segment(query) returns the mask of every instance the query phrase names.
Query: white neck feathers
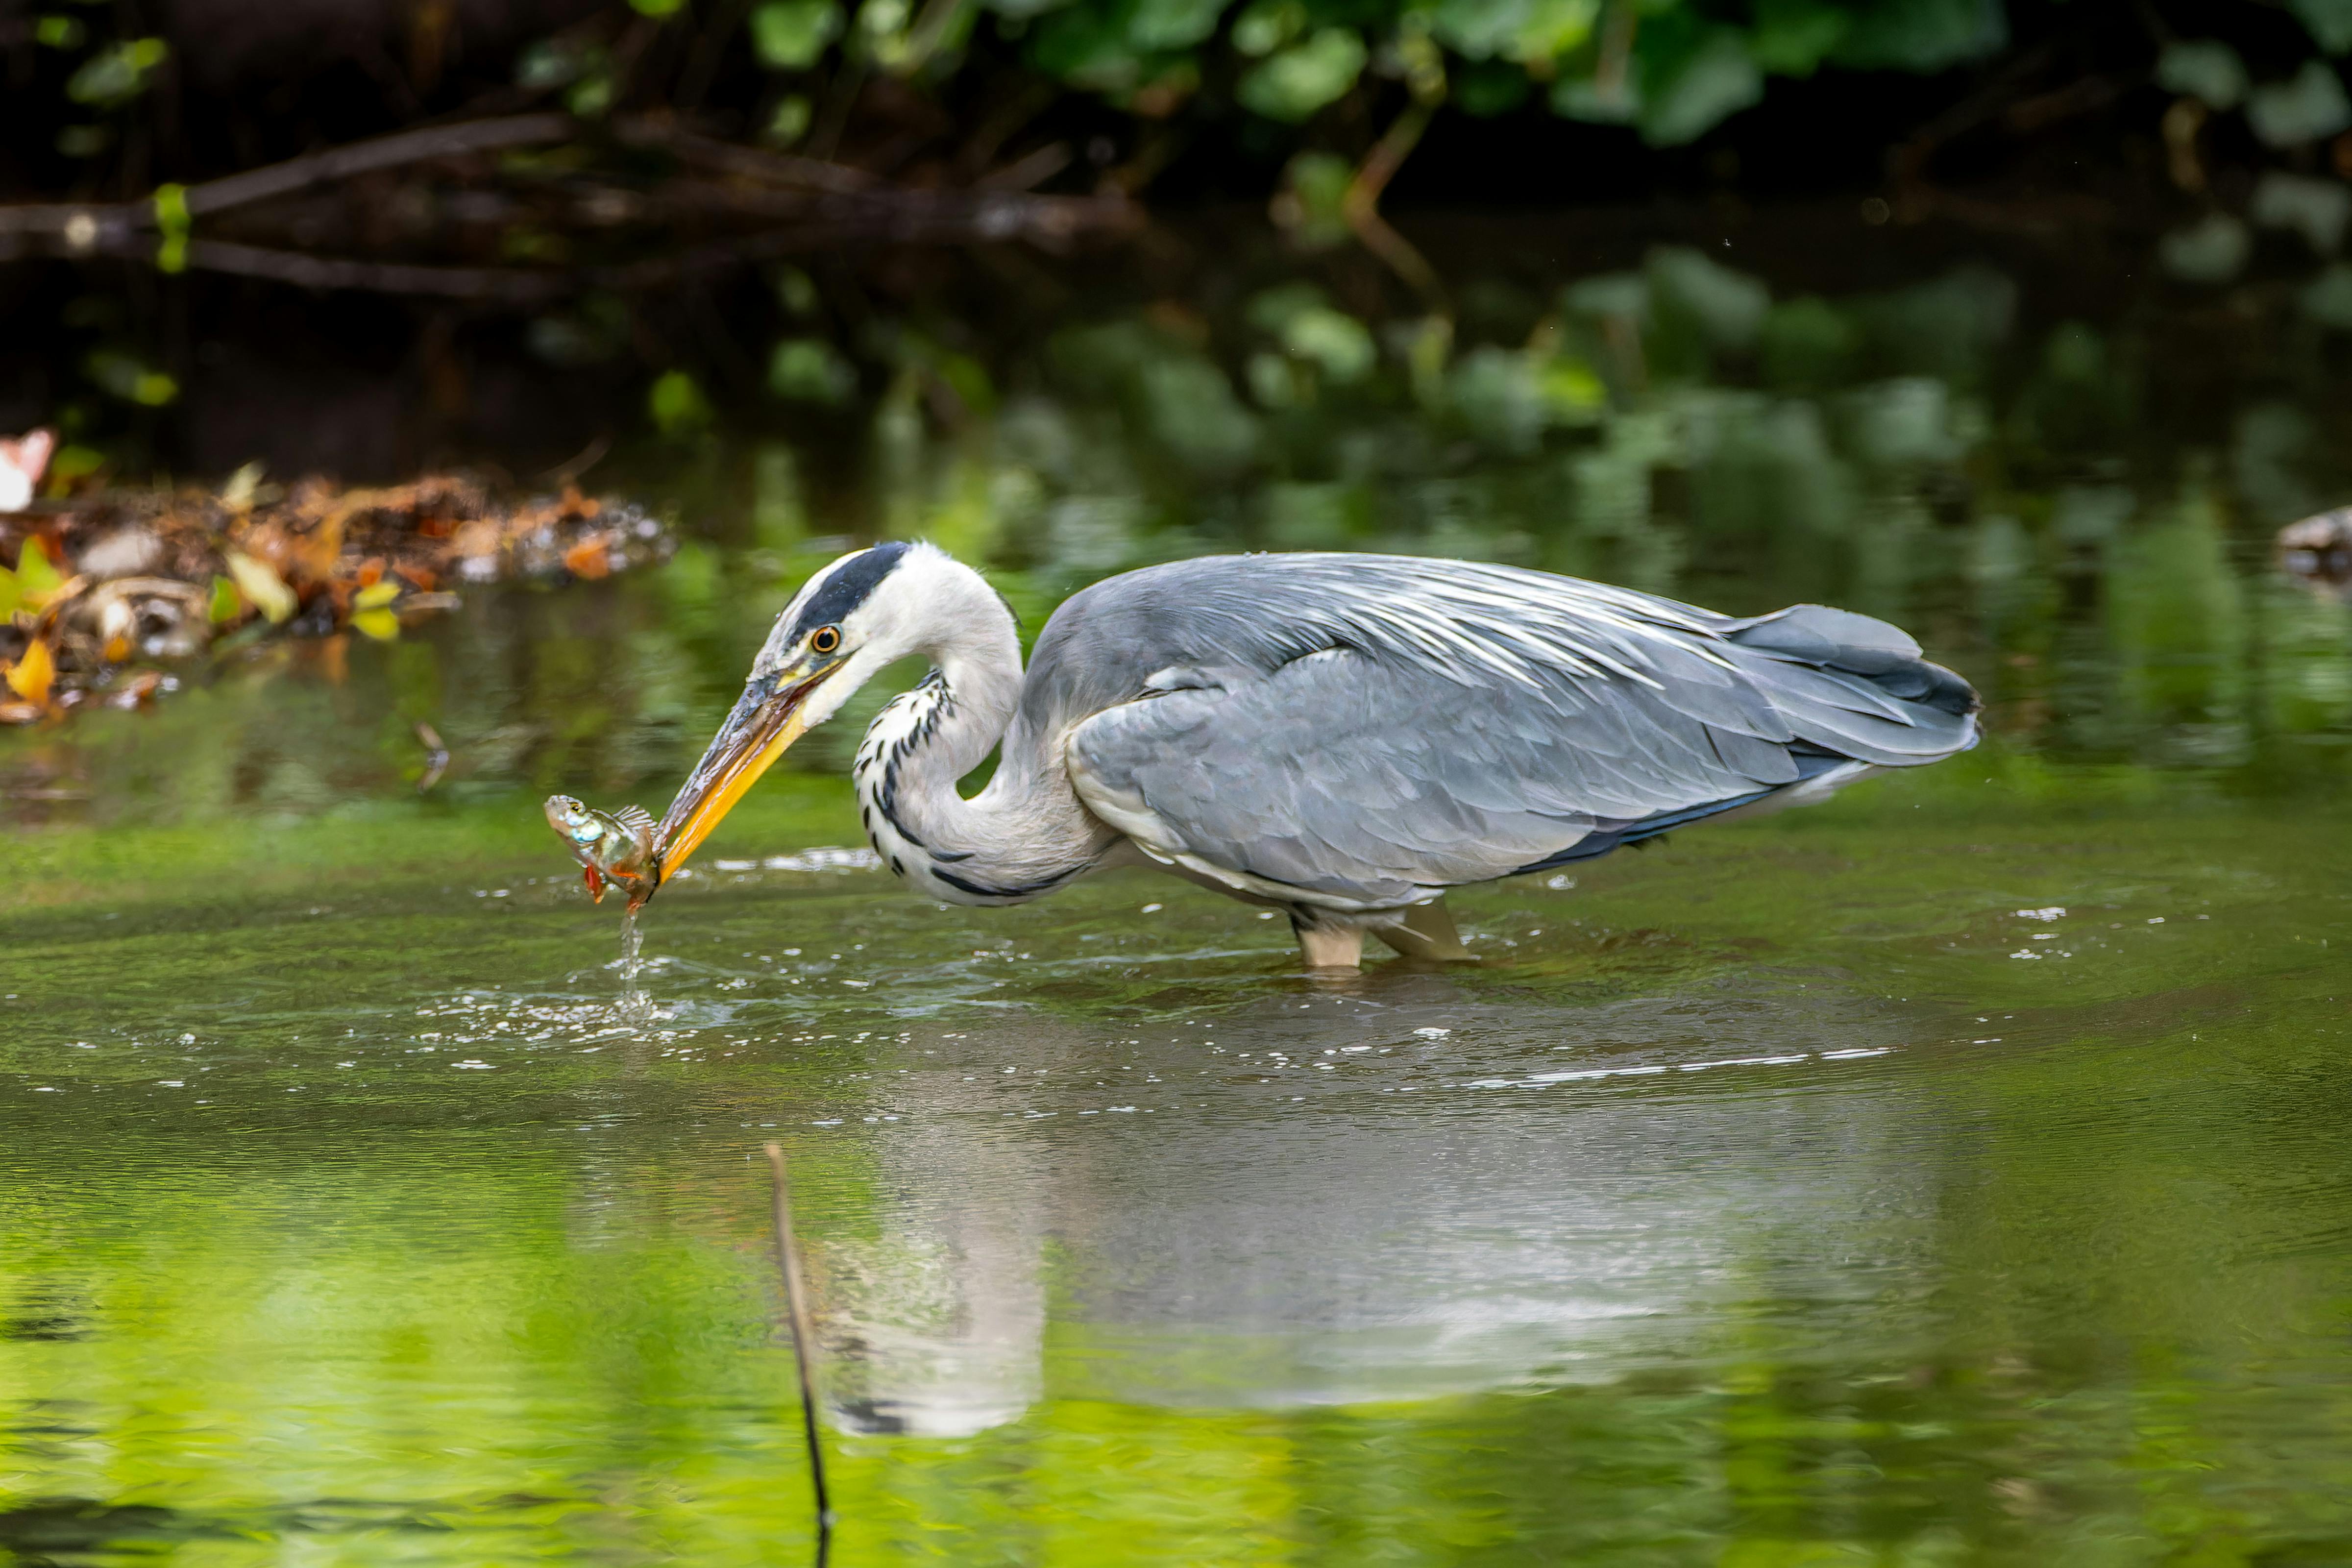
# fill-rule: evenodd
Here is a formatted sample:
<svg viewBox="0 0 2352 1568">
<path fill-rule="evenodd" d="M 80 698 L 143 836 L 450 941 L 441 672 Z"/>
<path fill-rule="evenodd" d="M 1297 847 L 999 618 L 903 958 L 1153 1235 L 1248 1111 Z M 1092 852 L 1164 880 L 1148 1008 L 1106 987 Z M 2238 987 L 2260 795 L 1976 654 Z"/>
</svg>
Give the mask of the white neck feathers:
<svg viewBox="0 0 2352 1568">
<path fill-rule="evenodd" d="M 866 641 L 851 668 L 872 658 L 850 689 L 884 666 L 912 655 L 929 658 L 934 668 L 920 686 L 895 699 L 869 726 L 853 770 L 864 826 L 892 870 L 936 898 L 957 903 L 1012 903 L 1049 891 L 1094 863 L 1112 837 L 1076 803 L 1059 756 L 1060 737 L 1014 736 L 1023 755 L 1002 757 L 991 784 L 969 801 L 957 786 L 1005 736 L 1022 695 L 1023 675 L 1015 622 L 1010 610 L 979 574 L 927 545 L 911 552 L 880 584 L 856 618 Z"/>
</svg>

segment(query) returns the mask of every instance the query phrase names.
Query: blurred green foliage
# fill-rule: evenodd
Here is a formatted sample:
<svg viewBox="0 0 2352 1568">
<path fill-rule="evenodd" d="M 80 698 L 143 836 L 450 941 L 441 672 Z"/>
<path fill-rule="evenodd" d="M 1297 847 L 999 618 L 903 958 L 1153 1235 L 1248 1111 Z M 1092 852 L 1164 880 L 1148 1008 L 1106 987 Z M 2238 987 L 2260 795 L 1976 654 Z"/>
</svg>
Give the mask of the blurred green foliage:
<svg viewBox="0 0 2352 1568">
<path fill-rule="evenodd" d="M 1927 72 L 1990 56 L 2009 39 L 2008 23 L 1999 0 L 1770 0 L 1740 7 L 1677 0 L 1072 0 L 1038 6 L 1033 0 L 999 0 L 992 10 L 1024 26 L 1028 59 L 1049 76 L 1131 103 L 1184 96 L 1203 81 L 1231 79 L 1236 102 L 1271 120 L 1296 123 L 1345 95 L 1366 72 L 1399 78 L 1421 39 L 1441 47 L 1456 100 L 1473 112 L 1502 112 L 1538 91 L 1563 116 L 1635 123 L 1654 144 L 1687 142 L 1759 98 L 1767 75 L 1808 77 L 1822 66 Z"/>
<path fill-rule="evenodd" d="M 1975 264 L 1862 294 L 1785 293 L 1702 249 L 1661 246 L 1634 266 L 1533 289 L 1492 279 L 1463 286 L 1459 320 L 1360 315 L 1335 289 L 1294 273 L 1199 309 L 1176 303 L 1078 314 L 1030 351 L 990 354 L 957 321 L 874 319 L 839 335 L 813 281 L 789 268 L 773 278 L 786 323 L 746 385 L 701 366 L 671 366 L 644 385 L 643 437 L 614 453 L 597 482 L 668 508 L 697 540 L 668 568 L 549 595 L 500 595 L 390 649 L 351 648 L 347 689 L 320 689 L 301 643 L 236 657 L 146 715 L 86 715 L 66 737 L 7 741 L 0 775 L 57 767 L 111 779 L 91 814 L 313 812 L 402 779 L 418 754 L 404 726 L 355 752 L 333 740 L 357 713 L 431 719 L 460 759 L 441 793 L 566 787 L 602 799 L 676 776 L 732 699 L 767 624 L 814 566 L 863 539 L 927 536 L 989 570 L 1034 634 L 1061 597 L 1109 573 L 1209 551 L 1352 548 L 1515 562 L 1752 614 L 1800 600 L 1843 604 L 1905 624 L 1982 685 L 2009 742 L 2056 757 L 2215 769 L 2252 788 L 2335 778 L 2352 734 L 2352 659 L 2345 608 L 2273 578 L 2270 531 L 2351 491 L 2325 356 L 2344 326 L 2289 311 L 2277 374 L 2297 379 L 2236 406 L 2150 420 L 2193 369 L 2153 348 L 2143 328 L 2027 321 L 2012 280 Z M 887 689 L 878 684 L 792 753 L 792 767 L 837 771 Z M 626 307 L 607 300 L 559 318 L 601 339 L 630 336 Z M 394 658 L 457 671 L 413 699 L 383 690 Z M 574 338 L 553 330 L 530 339 L 558 364 L 573 363 Z M 140 360 L 106 368 L 135 393 Z"/>
</svg>

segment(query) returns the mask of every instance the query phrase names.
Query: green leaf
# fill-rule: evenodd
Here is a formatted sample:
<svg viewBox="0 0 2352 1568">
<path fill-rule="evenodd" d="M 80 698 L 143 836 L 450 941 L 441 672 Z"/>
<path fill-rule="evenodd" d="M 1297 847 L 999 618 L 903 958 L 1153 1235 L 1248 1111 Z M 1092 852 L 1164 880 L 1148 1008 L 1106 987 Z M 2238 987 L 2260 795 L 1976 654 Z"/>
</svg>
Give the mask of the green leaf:
<svg viewBox="0 0 2352 1568">
<path fill-rule="evenodd" d="M 762 132 L 763 139 L 775 146 L 789 147 L 798 142 L 806 133 L 813 121 L 814 106 L 810 98 L 803 94 L 787 94 L 777 105 L 769 123 Z"/>
<path fill-rule="evenodd" d="M 1104 5 L 1084 4 L 1057 12 L 1042 23 L 1028 53 L 1035 68 L 1069 84 L 1097 91 L 1118 92 L 1131 89 L 1143 79 L 1144 62 L 1128 38 L 1125 16 Z"/>
<path fill-rule="evenodd" d="M 2174 42 L 2164 49 L 2157 64 L 2157 81 L 2169 91 L 2197 98 L 2216 111 L 2232 109 L 2244 98 L 2249 81 L 2246 69 L 2237 52 L 2226 43 L 2209 39 Z"/>
<path fill-rule="evenodd" d="M 49 463 L 48 477 L 52 481 L 69 482 L 88 477 L 103 468 L 106 460 L 103 453 L 93 447 L 74 443 L 60 448 Z"/>
<path fill-rule="evenodd" d="M 1843 38 L 1829 57 L 1836 63 L 1857 68 L 1890 68 L 1926 73 L 1994 55 L 2009 42 L 2009 30 L 2000 0 L 1875 0 L 1866 7 L 1855 10 Z"/>
<path fill-rule="evenodd" d="M 29 607 L 40 608 L 66 580 L 58 568 L 48 561 L 46 550 L 38 538 L 27 538 L 22 546 L 15 575 L 21 598 Z"/>
<path fill-rule="evenodd" d="M 1499 58 L 1526 62 L 1553 59 L 1579 47 L 1590 37 L 1600 12 L 1598 0 L 1441 0 L 1427 15 L 1431 35 L 1456 54 L 1474 61 Z"/>
<path fill-rule="evenodd" d="M 1305 6 L 1297 0 L 1254 0 L 1238 15 L 1232 31 L 1233 45 L 1243 54 L 1255 58 L 1264 58 L 1296 38 L 1307 26 L 1307 17 Z"/>
<path fill-rule="evenodd" d="M 53 15 L 39 17 L 36 22 L 34 35 L 36 42 L 45 47 L 65 50 L 79 48 L 87 39 L 87 28 L 79 19 L 69 16 Z"/>
<path fill-rule="evenodd" d="M 169 274 L 184 271 L 192 225 L 184 184 L 167 183 L 158 186 L 152 197 L 153 209 L 161 237 L 157 257 L 158 269 Z"/>
<path fill-rule="evenodd" d="M 1213 35 L 1229 0 L 1150 0 L 1136 7 L 1127 27 L 1128 41 L 1141 51 L 1171 51 L 1192 48 Z"/>
<path fill-rule="evenodd" d="M 1497 61 L 1471 62 L 1455 69 L 1452 99 L 1465 113 L 1484 119 L 1498 116 L 1516 110 L 1529 98 L 1533 86 L 1526 70 L 1514 63 Z"/>
<path fill-rule="evenodd" d="M 222 625 L 236 621 L 244 612 L 244 601 L 234 581 L 226 576 L 214 575 L 206 618 L 214 625 Z"/>
<path fill-rule="evenodd" d="M 1652 251 L 1646 260 L 1649 301 L 1662 321 L 1685 322 L 1714 350 L 1738 353 L 1752 347 L 1771 307 L 1770 290 L 1761 280 L 1722 265 L 1703 251 L 1688 247 L 1661 247 Z"/>
<path fill-rule="evenodd" d="M 1843 310 L 1817 297 L 1806 297 L 1773 307 L 1759 331 L 1759 358 L 1767 382 L 1775 385 L 1832 386 L 1847 376 L 1862 342 L 1861 331 Z"/>
<path fill-rule="evenodd" d="M 780 341 L 771 355 L 768 376 L 770 390 L 779 398 L 835 407 L 847 403 L 856 392 L 857 382 L 854 367 L 827 342 L 814 337 Z"/>
<path fill-rule="evenodd" d="M 11 617 L 22 603 L 23 595 L 16 574 L 0 567 L 0 621 Z"/>
<path fill-rule="evenodd" d="M 1239 402 L 1223 371 L 1202 357 L 1180 353 L 1145 363 L 1135 379 L 1135 392 L 1145 428 L 1173 456 L 1204 476 L 1231 476 L 1255 458 L 1258 438 L 1257 422 Z"/>
<path fill-rule="evenodd" d="M 580 52 L 551 40 L 541 40 L 531 45 L 521 54 L 516 68 L 516 84 L 528 89 L 542 90 L 568 85 L 578 79 L 591 62 Z"/>
<path fill-rule="evenodd" d="M 84 363 L 92 380 L 115 395 L 147 407 L 163 406 L 175 400 L 178 391 L 176 381 L 170 374 L 152 368 L 132 356 L 117 351 L 101 350 L 92 353 Z"/>
<path fill-rule="evenodd" d="M 2315 252 L 2330 256 L 2341 247 L 2347 222 L 2352 222 L 2352 192 L 2340 181 L 2294 174 L 2273 169 L 2262 174 L 2246 206 L 2246 216 L 2258 226 L 2285 229 L 2301 234 Z"/>
<path fill-rule="evenodd" d="M 684 5 L 685 0 L 628 0 L 631 7 L 645 16 L 656 18 L 665 18 L 678 12 Z"/>
<path fill-rule="evenodd" d="M 2352 330 L 2352 264 L 2339 261 L 2331 265 L 2298 294 L 2298 306 L 2305 316 L 2322 325 L 2339 331 Z"/>
<path fill-rule="evenodd" d="M 648 392 L 648 410 L 657 427 L 666 435 L 683 435 L 709 425 L 713 417 L 712 408 L 692 375 L 682 370 L 672 370 L 657 378 Z"/>
<path fill-rule="evenodd" d="M 136 97 L 145 87 L 147 75 L 163 63 L 169 52 L 167 43 L 160 37 L 147 37 L 120 42 L 89 58 L 67 82 L 67 95 L 75 101 L 107 108 L 118 107 Z"/>
<path fill-rule="evenodd" d="M 1551 111 L 1562 117 L 1591 123 L 1621 124 L 1632 122 L 1640 112 L 1643 102 L 1641 88 L 1633 71 L 1625 71 L 1612 84 L 1604 84 L 1597 76 L 1564 77 L 1556 83 L 1550 97 Z"/>
<path fill-rule="evenodd" d="M 615 96 L 616 85 L 611 74 L 599 70 L 578 81 L 565 96 L 565 105 L 571 113 L 583 119 L 596 119 L 608 111 Z"/>
<path fill-rule="evenodd" d="M 1279 337 L 1297 317 L 1310 311 L 1328 308 L 1328 298 L 1322 289 L 1311 282 L 1297 279 L 1262 290 L 1248 301 L 1244 313 L 1252 328 Z"/>
<path fill-rule="evenodd" d="M 754 50 L 762 64 L 772 69 L 803 69 L 813 65 L 843 32 L 845 17 L 836 0 L 771 0 L 751 11 L 750 26 Z"/>
<path fill-rule="evenodd" d="M 2300 20 L 2312 36 L 2329 55 L 2341 55 L 2352 49 L 2352 0 L 2287 0 L 2287 9 Z"/>
<path fill-rule="evenodd" d="M 1729 116 L 1759 101 L 1763 95 L 1763 76 L 1737 30 L 1723 27 L 1710 32 L 1697 47 L 1656 80 L 1646 83 L 1638 121 L 1644 141 L 1654 146 L 1678 145 L 1693 141 Z"/>
<path fill-rule="evenodd" d="M 1448 378 L 1448 390 L 1455 416 L 1482 444 L 1496 451 L 1523 454 L 1536 449 L 1550 414 L 1534 365 L 1524 353 L 1489 344 L 1474 349 L 1458 360 Z"/>
<path fill-rule="evenodd" d="M 2329 137 L 2352 125 L 2352 105 L 2335 69 L 2322 60 L 2306 60 L 2295 76 L 2284 82 L 2268 84 L 2253 89 L 2247 100 L 2246 114 L 2249 124 L 2260 139 L 2274 148 L 2298 146 Z"/>
<path fill-rule="evenodd" d="M 1597 423 L 1607 408 L 1607 390 L 1598 373 L 1580 360 L 1562 358 L 1554 360 L 1541 370 L 1538 383 L 1538 392 L 1553 423 L 1570 426 Z"/>
<path fill-rule="evenodd" d="M 1313 363 L 1330 383 L 1349 385 L 1368 376 L 1377 362 L 1377 352 L 1369 331 L 1356 320 L 1330 308 L 1317 306 L 1294 314 L 1280 331 L 1284 346 L 1293 356 Z"/>
<path fill-rule="evenodd" d="M 1748 47 L 1749 52 L 1759 67 L 1769 73 L 1798 78 L 1809 78 L 1844 37 L 1853 20 L 1852 12 L 1814 0 L 1758 0 Z"/>
<path fill-rule="evenodd" d="M 1273 205 L 1272 215 L 1295 243 L 1307 249 L 1326 249 L 1347 242 L 1351 232 L 1344 209 L 1345 197 L 1354 180 L 1354 167 L 1346 160 L 1329 153 L 1309 152 L 1296 155 L 1286 168 L 1285 185 Z"/>
<path fill-rule="evenodd" d="M 1241 79 L 1236 95 L 1244 106 L 1267 118 L 1293 123 L 1302 121 L 1346 93 L 1354 85 L 1369 57 L 1362 39 L 1351 29 L 1327 26 L 1303 42 L 1272 55 Z"/>
<path fill-rule="evenodd" d="M 2159 264 L 2167 274 L 2184 282 L 2211 286 L 2228 282 L 2242 271 L 2252 252 L 2252 236 L 2245 224 L 2232 214 L 2216 211 L 2163 236 L 2157 249 Z"/>
</svg>

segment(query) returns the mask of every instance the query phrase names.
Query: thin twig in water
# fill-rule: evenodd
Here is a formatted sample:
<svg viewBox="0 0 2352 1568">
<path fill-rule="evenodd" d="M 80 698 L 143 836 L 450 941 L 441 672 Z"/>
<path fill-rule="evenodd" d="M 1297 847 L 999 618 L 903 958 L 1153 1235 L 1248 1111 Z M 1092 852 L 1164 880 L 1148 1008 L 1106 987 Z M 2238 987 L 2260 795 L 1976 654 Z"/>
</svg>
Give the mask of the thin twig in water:
<svg viewBox="0 0 2352 1568">
<path fill-rule="evenodd" d="M 807 1314 L 804 1290 L 792 1225 L 785 1157 L 777 1142 L 764 1145 L 772 1177 L 772 1216 L 780 1268 L 786 1294 L 803 1415 L 803 1428 L 817 1513 L 819 1562 L 824 1559 L 835 1518 L 831 1508 L 819 1434 L 812 1359 L 813 1331 Z"/>
</svg>

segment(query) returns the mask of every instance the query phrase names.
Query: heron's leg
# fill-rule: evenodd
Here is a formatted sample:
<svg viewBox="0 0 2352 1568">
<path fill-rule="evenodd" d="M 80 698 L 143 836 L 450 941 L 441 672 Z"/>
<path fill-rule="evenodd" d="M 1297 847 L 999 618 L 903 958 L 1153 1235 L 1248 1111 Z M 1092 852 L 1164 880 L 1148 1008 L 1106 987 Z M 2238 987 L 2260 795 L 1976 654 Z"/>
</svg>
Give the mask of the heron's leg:
<svg viewBox="0 0 2352 1568">
<path fill-rule="evenodd" d="M 1335 924 L 1310 927 L 1294 919 L 1294 928 L 1300 945 L 1304 963 L 1310 968 L 1358 969 L 1360 965 L 1364 930 L 1359 926 Z"/>
<path fill-rule="evenodd" d="M 1442 898 L 1410 908 L 1402 924 L 1375 928 L 1374 934 L 1402 956 L 1430 961 L 1466 961 L 1474 958 L 1462 942 L 1449 910 Z"/>
</svg>

